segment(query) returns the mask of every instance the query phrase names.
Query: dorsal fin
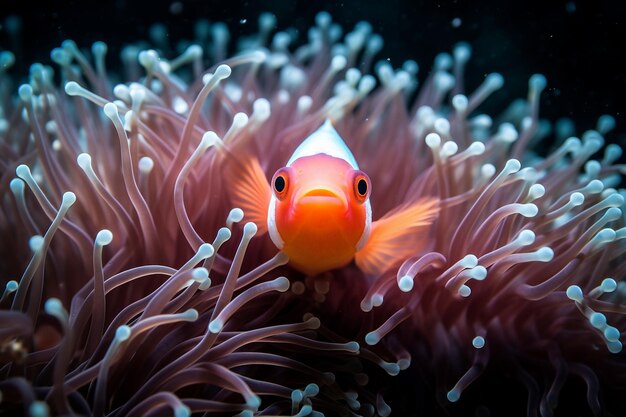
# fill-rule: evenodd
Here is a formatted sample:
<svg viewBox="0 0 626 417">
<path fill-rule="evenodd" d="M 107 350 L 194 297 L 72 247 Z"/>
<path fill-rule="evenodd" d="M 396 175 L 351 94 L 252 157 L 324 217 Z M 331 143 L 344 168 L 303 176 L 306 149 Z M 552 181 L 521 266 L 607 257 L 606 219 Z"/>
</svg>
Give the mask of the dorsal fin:
<svg viewBox="0 0 626 417">
<path fill-rule="evenodd" d="M 287 166 L 291 166 L 294 161 L 302 157 L 315 155 L 320 153 L 342 159 L 349 163 L 354 169 L 358 169 L 358 165 L 353 155 L 339 134 L 335 129 L 328 118 L 319 128 L 305 139 L 296 149 L 287 163 Z"/>
</svg>

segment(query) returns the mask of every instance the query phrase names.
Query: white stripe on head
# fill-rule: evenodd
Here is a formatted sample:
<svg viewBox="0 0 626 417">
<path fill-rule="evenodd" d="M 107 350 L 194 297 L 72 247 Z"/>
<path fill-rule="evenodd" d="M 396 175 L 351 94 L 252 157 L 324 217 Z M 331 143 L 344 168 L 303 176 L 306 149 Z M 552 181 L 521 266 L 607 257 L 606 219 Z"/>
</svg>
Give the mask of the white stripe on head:
<svg viewBox="0 0 626 417">
<path fill-rule="evenodd" d="M 349 163 L 354 169 L 358 169 L 358 165 L 353 155 L 328 118 L 324 124 L 303 141 L 293 153 L 286 166 L 290 166 L 298 159 L 302 157 L 311 156 L 319 154 L 323 154 L 342 159 Z"/>
<path fill-rule="evenodd" d="M 356 250 L 359 251 L 363 248 L 369 239 L 371 231 L 372 213 L 370 201 L 368 196 L 368 198 L 365 202 L 366 216 L 364 230 L 356 246 Z"/>
<path fill-rule="evenodd" d="M 268 210 L 268 216 L 267 223 L 269 234 L 271 239 L 275 245 L 279 250 L 283 248 L 284 242 L 277 229 L 275 214 L 276 210 L 276 202 L 277 200 L 274 194 L 272 193 Z"/>
</svg>

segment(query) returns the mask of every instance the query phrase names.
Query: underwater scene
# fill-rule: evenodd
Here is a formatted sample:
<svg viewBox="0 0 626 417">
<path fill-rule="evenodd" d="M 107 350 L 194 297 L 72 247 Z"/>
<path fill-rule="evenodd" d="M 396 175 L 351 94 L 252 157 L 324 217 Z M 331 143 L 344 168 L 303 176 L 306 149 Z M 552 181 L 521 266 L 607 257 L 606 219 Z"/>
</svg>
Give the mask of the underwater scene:
<svg viewBox="0 0 626 417">
<path fill-rule="evenodd" d="M 178 416 L 473 416 L 626 416 L 626 219 L 625 215 L 626 73 L 622 64 L 626 34 L 626 5 L 619 1 L 480 2 L 446 1 L 115 1 L 109 2 L 1 2 L 0 7 L 0 416 Z"/>
</svg>

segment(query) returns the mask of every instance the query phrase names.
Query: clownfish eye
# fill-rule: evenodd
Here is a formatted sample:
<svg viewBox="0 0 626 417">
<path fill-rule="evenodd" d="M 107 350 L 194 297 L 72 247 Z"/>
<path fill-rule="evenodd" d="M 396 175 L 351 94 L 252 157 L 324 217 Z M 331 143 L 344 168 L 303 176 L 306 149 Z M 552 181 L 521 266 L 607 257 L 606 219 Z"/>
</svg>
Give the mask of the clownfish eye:
<svg viewBox="0 0 626 417">
<path fill-rule="evenodd" d="M 279 193 L 283 192 L 286 186 L 286 182 L 284 177 L 282 175 L 278 175 L 280 176 L 277 176 L 274 182 L 274 186 L 276 191 Z"/>
<path fill-rule="evenodd" d="M 370 187 L 370 181 L 368 177 L 364 173 L 360 172 L 355 175 L 354 184 L 354 189 L 355 195 L 358 201 L 362 203 L 366 200 L 369 195 Z"/>
<path fill-rule="evenodd" d="M 287 168 L 280 168 L 276 173 L 272 181 L 274 192 L 277 197 L 282 200 L 286 196 L 289 186 L 289 177 L 288 173 Z"/>
<path fill-rule="evenodd" d="M 360 195 L 365 196 L 368 188 L 366 180 L 364 178 L 360 178 L 358 181 L 357 186 L 357 191 L 359 194 Z"/>
</svg>

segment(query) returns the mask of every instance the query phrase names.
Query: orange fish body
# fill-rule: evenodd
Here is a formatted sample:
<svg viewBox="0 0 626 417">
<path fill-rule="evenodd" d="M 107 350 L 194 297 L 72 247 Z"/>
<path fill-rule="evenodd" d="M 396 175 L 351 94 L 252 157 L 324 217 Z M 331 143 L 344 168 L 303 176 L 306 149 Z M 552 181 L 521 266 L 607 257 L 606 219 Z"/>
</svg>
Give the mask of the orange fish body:
<svg viewBox="0 0 626 417">
<path fill-rule="evenodd" d="M 368 274 L 382 273 L 393 264 L 418 252 L 424 245 L 423 229 L 430 224 L 436 211 L 435 199 L 421 200 L 412 204 L 405 205 L 372 223 L 372 212 L 369 198 L 371 189 L 370 178 L 359 169 L 355 158 L 328 120 L 298 147 L 285 166 L 277 171 L 269 185 L 257 160 L 252 160 L 238 177 L 234 197 L 235 203 L 243 209 L 247 218 L 257 224 L 260 233 L 268 232 L 275 246 L 289 256 L 291 266 L 305 273 L 311 275 L 344 266 L 355 259 L 358 267 Z"/>
<path fill-rule="evenodd" d="M 282 249 L 288 256 L 293 266 L 304 272 L 312 274 L 344 266 L 353 259 L 359 246 L 359 242 L 365 233 L 369 214 L 367 204 L 369 179 L 360 171 L 355 169 L 342 159 L 322 154 L 298 158 L 291 166 L 277 171 L 273 183 L 274 192 L 277 196 L 275 204 L 274 221 L 280 240 L 273 238 L 275 244 L 282 245 Z M 276 179 L 282 175 L 286 185 L 285 194 L 276 192 Z M 364 194 L 359 194 L 357 184 L 360 180 Z"/>
</svg>

